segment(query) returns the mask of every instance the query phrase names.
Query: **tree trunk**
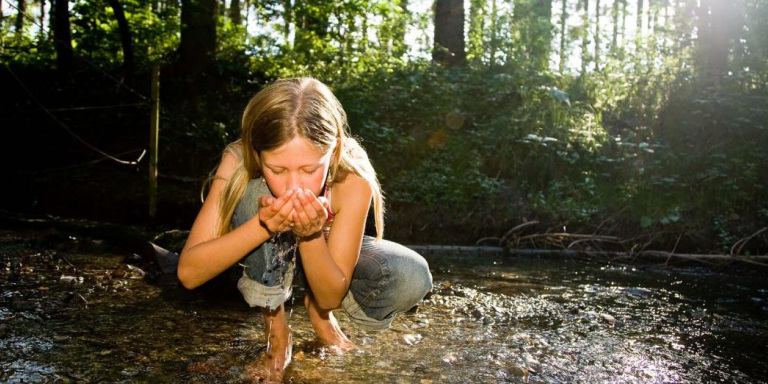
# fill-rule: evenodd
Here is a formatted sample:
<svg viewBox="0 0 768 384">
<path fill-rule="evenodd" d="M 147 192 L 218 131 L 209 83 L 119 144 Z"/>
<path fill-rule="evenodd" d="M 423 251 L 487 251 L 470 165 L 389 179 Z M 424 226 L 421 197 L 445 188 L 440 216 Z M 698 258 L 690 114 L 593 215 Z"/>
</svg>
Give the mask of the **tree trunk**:
<svg viewBox="0 0 768 384">
<path fill-rule="evenodd" d="M 409 3 L 408 0 L 400 0 L 399 4 L 402 14 L 396 24 L 395 29 L 393 45 L 393 56 L 401 59 L 406 52 L 408 45 L 405 38 L 408 24 L 408 20 L 410 20 L 410 12 L 408 8 Z"/>
<path fill-rule="evenodd" d="M 513 19 L 520 34 L 520 43 L 525 49 L 527 58 L 534 68 L 545 70 L 548 68 L 548 62 L 552 36 L 551 11 L 551 0 L 519 0 L 514 3 Z"/>
<path fill-rule="evenodd" d="M 483 42 L 485 33 L 484 27 L 486 0 L 470 0 L 470 10 L 469 23 L 468 40 L 469 44 L 468 49 L 468 55 L 472 60 L 481 62 L 485 51 Z"/>
<path fill-rule="evenodd" d="M 492 0 L 491 16 L 490 17 L 491 23 L 490 28 L 491 32 L 490 47 L 490 52 L 489 65 L 492 70 L 495 66 L 496 60 L 496 54 L 498 46 L 497 35 L 497 27 L 498 11 L 497 0 Z"/>
<path fill-rule="evenodd" d="M 40 13 L 39 20 L 40 30 L 38 34 L 38 40 L 41 41 L 45 40 L 45 16 L 46 12 L 45 11 L 45 4 L 46 4 L 45 0 L 40 0 Z"/>
<path fill-rule="evenodd" d="M 567 58 L 566 46 L 567 36 L 567 20 L 568 16 L 567 11 L 567 0 L 562 0 L 561 10 L 560 27 L 561 32 L 560 41 L 559 73 L 565 73 L 565 65 Z"/>
<path fill-rule="evenodd" d="M 621 29 L 620 33 L 621 39 L 619 44 L 623 47 L 627 40 L 626 39 L 626 21 L 628 13 L 627 11 L 627 7 L 628 5 L 627 0 L 621 0 L 621 19 L 622 17 L 621 24 Z"/>
<path fill-rule="evenodd" d="M 637 0 L 636 28 L 636 40 L 638 45 L 635 50 L 639 53 L 640 49 L 642 48 L 642 44 L 644 35 L 643 20 L 643 10 L 644 0 Z"/>
<path fill-rule="evenodd" d="M 129 26 L 120 0 L 107 0 L 114 13 L 118 24 L 123 54 L 123 71 L 124 81 L 129 85 L 133 85 L 134 65 L 134 55 L 132 38 Z"/>
<path fill-rule="evenodd" d="M 587 64 L 590 60 L 588 50 L 588 40 L 589 18 L 589 0 L 583 0 L 582 27 L 582 36 L 581 57 L 581 75 L 586 73 Z"/>
<path fill-rule="evenodd" d="M 229 10 L 229 16 L 232 24 L 237 25 L 241 25 L 242 21 L 241 14 L 240 0 L 231 0 Z"/>
<path fill-rule="evenodd" d="M 301 52 L 308 54 L 310 49 L 312 49 L 312 40 L 316 37 L 323 40 L 327 35 L 329 31 L 329 18 L 332 7 L 332 1 L 328 0 L 324 0 L 319 2 L 308 3 L 297 0 L 294 4 L 293 11 L 295 31 L 295 49 Z"/>
<path fill-rule="evenodd" d="M 600 0 L 596 0 L 596 4 L 595 6 L 596 10 L 595 21 L 595 26 L 594 49 L 594 65 L 595 71 L 599 71 L 600 67 L 600 4 Z"/>
<path fill-rule="evenodd" d="M 699 49 L 703 49 L 705 64 L 704 68 L 708 73 L 716 78 L 726 72 L 728 59 L 728 40 L 729 38 L 726 23 L 728 19 L 729 5 L 720 0 L 702 0 L 698 17 L 702 18 L 702 23 L 701 32 L 699 40 L 701 42 Z"/>
<path fill-rule="evenodd" d="M 611 10 L 611 16 L 613 24 L 612 36 L 611 41 L 610 52 L 615 53 L 618 47 L 618 42 L 619 20 L 619 0 L 614 0 Z"/>
<path fill-rule="evenodd" d="M 463 0 L 436 0 L 434 20 L 434 45 L 432 56 L 434 62 L 452 65 L 463 65 L 466 61 L 464 34 L 464 7 Z"/>
<path fill-rule="evenodd" d="M 218 0 L 182 0 L 181 19 L 181 34 L 176 65 L 176 73 L 187 82 L 187 95 L 191 110 L 195 113 L 199 112 L 200 102 L 200 85 L 201 75 L 213 60 L 216 48 L 216 26 L 218 13 L 217 8 Z"/>
<path fill-rule="evenodd" d="M 552 41 L 553 26 L 551 21 L 552 17 L 552 0 L 535 0 L 533 4 L 533 11 L 532 15 L 533 26 L 532 30 L 535 43 L 531 50 L 531 55 L 536 67 L 545 72 L 549 67 L 549 57 L 551 49 Z"/>
<path fill-rule="evenodd" d="M 24 26 L 24 19 L 26 15 L 26 7 L 27 5 L 26 0 L 18 0 L 17 3 L 18 13 L 15 22 L 15 34 L 18 39 L 22 35 Z"/>
<path fill-rule="evenodd" d="M 66 75 L 71 71 L 73 57 L 72 38 L 69 11 L 69 5 L 68 0 L 52 0 L 52 6 L 54 10 L 54 17 L 52 17 L 54 42 L 56 54 L 57 69 L 61 75 Z"/>
<path fill-rule="evenodd" d="M 283 30 L 284 38 L 287 46 L 292 46 L 290 39 L 291 24 L 293 21 L 293 13 L 292 9 L 291 0 L 283 0 L 283 10 L 284 8 L 283 17 L 284 25 Z"/>
</svg>

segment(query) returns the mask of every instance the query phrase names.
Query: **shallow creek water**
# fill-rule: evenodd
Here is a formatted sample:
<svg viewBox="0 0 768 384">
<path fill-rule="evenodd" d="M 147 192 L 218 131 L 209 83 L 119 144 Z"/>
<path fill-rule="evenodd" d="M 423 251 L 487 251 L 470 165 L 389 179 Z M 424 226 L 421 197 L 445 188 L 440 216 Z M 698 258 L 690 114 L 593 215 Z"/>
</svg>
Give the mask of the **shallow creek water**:
<svg viewBox="0 0 768 384">
<path fill-rule="evenodd" d="M 674 268 L 641 264 L 618 264 L 601 261 L 427 254 L 435 281 L 434 292 L 423 301 L 416 312 L 398 316 L 391 331 L 370 334 L 359 330 L 339 311 L 340 324 L 360 349 L 339 357 L 317 345 L 297 288 L 295 304 L 289 307 L 294 344 L 292 364 L 286 373 L 286 383 L 419 383 L 516 382 L 539 383 L 562 382 L 765 382 L 768 378 L 768 285 L 765 267 L 714 269 L 699 267 Z M 184 291 L 170 279 L 130 266 L 141 264 L 136 257 L 96 241 L 40 232 L 0 231 L 0 382 L 102 382 L 243 383 L 243 367 L 264 350 L 263 323 L 259 311 L 247 307 L 234 290 Z"/>
</svg>

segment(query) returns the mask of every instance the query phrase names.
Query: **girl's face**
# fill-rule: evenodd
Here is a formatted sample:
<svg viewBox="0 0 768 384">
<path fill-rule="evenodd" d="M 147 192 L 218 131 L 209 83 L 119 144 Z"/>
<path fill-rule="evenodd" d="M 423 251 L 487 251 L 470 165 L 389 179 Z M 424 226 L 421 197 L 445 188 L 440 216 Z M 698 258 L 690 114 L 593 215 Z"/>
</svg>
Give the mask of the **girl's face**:
<svg viewBox="0 0 768 384">
<path fill-rule="evenodd" d="M 289 190 L 298 188 L 311 190 L 318 197 L 328 174 L 332 151 L 325 153 L 316 148 L 310 141 L 297 135 L 287 143 L 273 150 L 263 151 L 260 156 L 263 175 L 271 191 L 276 197 L 280 197 Z"/>
</svg>

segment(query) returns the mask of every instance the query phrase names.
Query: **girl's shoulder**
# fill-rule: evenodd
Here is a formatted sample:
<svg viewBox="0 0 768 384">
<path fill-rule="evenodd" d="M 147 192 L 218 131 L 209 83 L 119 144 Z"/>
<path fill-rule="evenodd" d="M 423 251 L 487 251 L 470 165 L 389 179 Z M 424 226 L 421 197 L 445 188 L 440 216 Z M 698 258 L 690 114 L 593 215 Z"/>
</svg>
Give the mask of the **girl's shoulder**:
<svg viewBox="0 0 768 384">
<path fill-rule="evenodd" d="M 222 154 L 222 158 L 215 175 L 215 179 L 221 179 L 225 181 L 229 180 L 243 161 L 242 148 L 238 140 L 228 145 L 224 150 Z"/>
<path fill-rule="evenodd" d="M 223 156 L 226 156 L 228 154 L 235 157 L 237 160 L 241 161 L 243 160 L 243 156 L 241 140 L 236 140 L 226 146 L 223 152 Z"/>
<path fill-rule="evenodd" d="M 334 183 L 331 188 L 331 208 L 334 213 L 338 213 L 342 211 L 346 205 L 367 205 L 371 203 L 372 191 L 370 184 L 365 179 L 360 176 L 350 172 L 341 180 Z"/>
</svg>

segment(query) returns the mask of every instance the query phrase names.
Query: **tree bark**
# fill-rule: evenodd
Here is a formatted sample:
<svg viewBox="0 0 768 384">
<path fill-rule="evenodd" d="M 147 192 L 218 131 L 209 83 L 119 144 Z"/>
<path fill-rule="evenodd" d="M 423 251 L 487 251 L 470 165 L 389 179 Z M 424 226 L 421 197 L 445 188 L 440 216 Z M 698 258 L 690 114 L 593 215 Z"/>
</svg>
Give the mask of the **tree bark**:
<svg viewBox="0 0 768 384">
<path fill-rule="evenodd" d="M 485 51 L 484 47 L 485 23 L 486 13 L 485 15 L 486 0 L 470 0 L 470 11 L 468 37 L 468 55 L 473 61 L 481 62 Z"/>
<path fill-rule="evenodd" d="M 595 21 L 595 26 L 594 49 L 594 59 L 593 57 L 595 71 L 599 71 L 600 67 L 600 6 L 601 5 L 600 0 L 596 0 L 596 4 L 595 6 L 596 10 Z"/>
<path fill-rule="evenodd" d="M 312 41 L 314 37 L 324 39 L 328 34 L 330 25 L 329 22 L 330 11 L 332 10 L 332 1 L 326 0 L 313 3 L 311 8 L 308 3 L 297 0 L 294 4 L 293 11 L 295 31 L 295 49 L 301 52 L 308 53 L 312 46 Z"/>
<path fill-rule="evenodd" d="M 643 16 L 644 0 L 637 0 L 636 28 L 636 35 L 637 33 L 636 39 L 638 42 L 638 44 L 642 44 L 644 34 L 643 23 Z M 640 46 L 636 47 L 639 53 Z"/>
<path fill-rule="evenodd" d="M 620 4 L 619 0 L 614 0 L 612 5 L 611 14 L 613 25 L 611 44 L 610 48 L 610 52 L 616 52 L 618 45 L 619 18 L 619 4 Z"/>
<path fill-rule="evenodd" d="M 15 22 L 15 34 L 18 39 L 22 35 L 24 26 L 24 20 L 26 12 L 26 7 L 27 5 L 26 0 L 18 0 L 17 3 L 18 13 Z"/>
<path fill-rule="evenodd" d="M 463 0 L 436 0 L 434 20 L 434 45 L 432 56 L 434 62 L 452 65 L 463 65 L 466 61 L 466 57 L 464 35 L 464 7 Z"/>
<path fill-rule="evenodd" d="M 241 25 L 242 23 L 241 13 L 240 0 L 231 0 L 229 10 L 229 15 L 231 22 L 235 25 Z"/>
<path fill-rule="evenodd" d="M 45 38 L 44 28 L 45 24 L 45 4 L 46 4 L 45 0 L 40 0 L 40 13 L 39 20 L 40 30 L 38 36 L 38 40 L 42 42 Z"/>
<path fill-rule="evenodd" d="M 52 17 L 54 42 L 56 53 L 57 69 L 61 75 L 67 74 L 71 71 L 73 57 L 72 38 L 69 11 L 69 4 L 68 0 L 52 0 L 52 6 L 54 10 L 54 17 Z"/>
<path fill-rule="evenodd" d="M 568 31 L 567 30 L 567 20 L 568 16 L 567 11 L 567 0 L 562 0 L 561 3 L 560 34 L 559 70 L 560 74 L 565 72 L 565 66 L 567 58 L 566 45 Z"/>
<path fill-rule="evenodd" d="M 124 81 L 129 85 L 133 85 L 134 67 L 134 54 L 132 37 L 130 29 L 120 0 L 107 0 L 114 13 L 117 20 L 120 34 L 121 44 L 123 52 L 123 71 Z"/>
<path fill-rule="evenodd" d="M 291 22 L 293 24 L 293 12 L 291 2 L 291 0 L 283 0 L 283 19 L 284 23 L 283 30 L 284 38 L 287 46 L 292 46 L 290 39 Z"/>
<path fill-rule="evenodd" d="M 491 12 L 490 19 L 490 26 L 491 36 L 490 41 L 489 66 L 492 70 L 495 66 L 496 62 L 496 53 L 498 48 L 497 29 L 498 11 L 497 0 L 491 0 L 492 2 Z"/>
<path fill-rule="evenodd" d="M 589 0 L 583 0 L 582 28 L 581 35 L 582 33 L 581 60 L 581 75 L 586 73 L 587 64 L 590 60 L 588 50 L 588 40 L 589 18 Z"/>
<path fill-rule="evenodd" d="M 216 29 L 218 0 L 182 0 L 181 19 L 181 36 L 178 51 L 178 58 L 176 64 L 176 73 L 187 82 L 186 97 L 192 112 L 199 113 L 200 101 L 200 85 L 201 75 L 213 60 L 216 48 Z"/>
<path fill-rule="evenodd" d="M 701 0 L 701 6 L 700 17 L 704 17 L 704 27 L 700 36 L 701 46 L 705 51 L 705 58 L 706 62 L 705 67 L 708 73 L 717 76 L 721 75 L 726 72 L 728 59 L 728 33 L 726 23 L 728 19 L 729 5 L 720 0 Z"/>
<path fill-rule="evenodd" d="M 400 0 L 399 4 L 402 14 L 396 24 L 393 39 L 393 49 L 392 53 L 394 57 L 402 58 L 406 51 L 408 46 L 405 38 L 409 19 L 410 19 L 410 12 L 408 8 L 409 3 L 408 0 Z"/>
</svg>

